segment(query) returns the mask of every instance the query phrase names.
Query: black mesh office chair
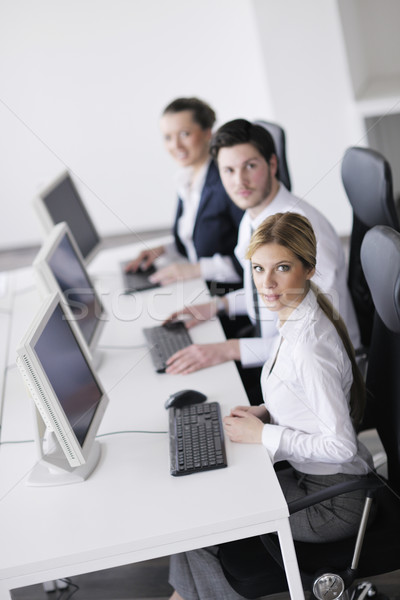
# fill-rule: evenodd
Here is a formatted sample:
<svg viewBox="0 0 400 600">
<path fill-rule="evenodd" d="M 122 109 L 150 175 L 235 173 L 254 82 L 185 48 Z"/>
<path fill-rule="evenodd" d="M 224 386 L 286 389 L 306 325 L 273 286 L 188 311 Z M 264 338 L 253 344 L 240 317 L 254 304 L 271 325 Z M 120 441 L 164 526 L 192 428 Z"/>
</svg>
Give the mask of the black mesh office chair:
<svg viewBox="0 0 400 600">
<path fill-rule="evenodd" d="M 375 227 L 365 235 L 361 252 L 362 264 L 376 310 L 372 332 L 367 377 L 368 402 L 376 408 L 376 427 L 388 458 L 388 477 L 387 481 L 372 474 L 364 484 L 371 487 L 367 492 L 367 497 L 375 495 L 377 513 L 362 542 L 362 536 L 365 518 L 361 520 L 359 541 L 352 538 L 338 542 L 322 544 L 310 544 L 295 542 L 297 556 L 305 590 L 311 590 L 320 573 L 333 573 L 327 578 L 328 586 L 334 585 L 335 577 L 340 576 L 348 588 L 356 577 L 369 577 L 400 569 L 400 332 L 400 234 L 387 227 Z M 287 590 L 276 535 L 266 535 L 220 546 L 220 557 L 227 579 L 237 592 L 248 598 L 254 598 Z M 289 510 L 291 514 L 322 500 L 321 494 L 313 494 L 303 500 L 289 504 Z M 375 593 L 372 587 L 366 596 L 368 584 L 362 583 L 350 598 L 371 597 L 383 600 L 384 596 Z M 357 481 L 332 487 L 324 492 L 324 499 L 349 490 L 348 486 L 357 486 Z M 326 599 L 340 597 L 327 594 Z M 349 598 L 345 593 L 341 598 Z"/>
<path fill-rule="evenodd" d="M 365 233 L 371 228 L 377 225 L 386 225 L 400 232 L 400 227 L 394 204 L 391 167 L 382 155 L 368 148 L 351 147 L 346 151 L 342 163 L 342 179 L 345 190 L 353 210 L 353 224 L 350 243 L 348 282 L 360 329 L 361 340 L 364 347 L 368 348 L 371 336 L 374 312 L 374 308 L 370 293 L 363 274 L 360 258 L 360 249 Z"/>
<path fill-rule="evenodd" d="M 262 120 L 256 120 L 254 123 L 262 126 L 269 131 L 274 140 L 278 162 L 278 170 L 277 177 L 285 186 L 289 190 L 291 190 L 291 183 L 287 161 L 286 156 L 286 144 L 285 133 L 283 129 L 280 125 L 270 122 Z"/>
</svg>

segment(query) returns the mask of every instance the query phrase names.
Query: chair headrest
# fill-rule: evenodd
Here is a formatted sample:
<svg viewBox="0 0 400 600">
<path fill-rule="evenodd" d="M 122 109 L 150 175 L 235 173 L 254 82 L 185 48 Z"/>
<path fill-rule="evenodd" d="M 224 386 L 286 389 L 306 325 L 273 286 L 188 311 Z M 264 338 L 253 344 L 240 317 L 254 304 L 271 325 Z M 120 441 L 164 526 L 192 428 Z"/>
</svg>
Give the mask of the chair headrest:
<svg viewBox="0 0 400 600">
<path fill-rule="evenodd" d="M 291 182 L 286 157 L 286 142 L 284 129 L 278 124 L 262 120 L 256 120 L 253 124 L 262 126 L 269 132 L 273 139 L 275 145 L 277 160 L 278 158 L 278 172 L 277 177 L 290 192 L 291 188 Z"/>
<path fill-rule="evenodd" d="M 377 225 L 386 225 L 395 229 L 400 229 L 393 198 L 392 175 L 390 165 L 381 154 L 368 148 L 351 147 L 344 154 L 341 171 L 343 184 L 354 213 L 364 224 L 371 228 Z"/>
<path fill-rule="evenodd" d="M 361 248 L 361 261 L 366 280 L 370 289 L 376 311 L 387 328 L 396 333 L 400 333 L 400 234 L 388 226 L 377 226 L 366 232 Z"/>
</svg>

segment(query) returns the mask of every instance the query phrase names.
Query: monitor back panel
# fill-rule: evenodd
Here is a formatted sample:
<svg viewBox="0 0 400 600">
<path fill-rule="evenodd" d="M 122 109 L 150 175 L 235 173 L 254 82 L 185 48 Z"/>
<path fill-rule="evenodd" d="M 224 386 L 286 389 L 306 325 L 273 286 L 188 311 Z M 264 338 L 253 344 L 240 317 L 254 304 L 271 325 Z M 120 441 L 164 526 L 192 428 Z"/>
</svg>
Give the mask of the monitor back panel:
<svg viewBox="0 0 400 600">
<path fill-rule="evenodd" d="M 52 185 L 42 192 L 36 202 L 38 210 L 46 229 L 61 222 L 66 222 L 76 241 L 83 257 L 86 263 L 91 260 L 99 249 L 101 243 L 101 239 L 72 179 L 68 173 L 64 173 L 61 177 L 56 180 Z"/>
</svg>

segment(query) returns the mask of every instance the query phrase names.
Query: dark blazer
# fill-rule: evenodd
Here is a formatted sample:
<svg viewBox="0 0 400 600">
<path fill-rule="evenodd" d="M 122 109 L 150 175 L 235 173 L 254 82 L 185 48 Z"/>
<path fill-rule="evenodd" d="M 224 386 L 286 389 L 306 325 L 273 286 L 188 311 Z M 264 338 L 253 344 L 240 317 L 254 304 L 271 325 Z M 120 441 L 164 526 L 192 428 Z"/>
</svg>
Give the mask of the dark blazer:
<svg viewBox="0 0 400 600">
<path fill-rule="evenodd" d="M 242 276 L 242 269 L 234 254 L 234 249 L 237 243 L 238 227 L 244 213 L 230 199 L 225 190 L 220 178 L 217 166 L 211 161 L 202 192 L 193 232 L 193 242 L 198 258 L 211 257 L 216 253 L 231 257 L 235 268 L 240 276 Z M 183 211 L 183 202 L 179 197 L 177 212 L 173 230 L 176 245 L 178 250 L 182 255 L 187 256 L 187 252 L 178 235 L 178 223 Z"/>
</svg>

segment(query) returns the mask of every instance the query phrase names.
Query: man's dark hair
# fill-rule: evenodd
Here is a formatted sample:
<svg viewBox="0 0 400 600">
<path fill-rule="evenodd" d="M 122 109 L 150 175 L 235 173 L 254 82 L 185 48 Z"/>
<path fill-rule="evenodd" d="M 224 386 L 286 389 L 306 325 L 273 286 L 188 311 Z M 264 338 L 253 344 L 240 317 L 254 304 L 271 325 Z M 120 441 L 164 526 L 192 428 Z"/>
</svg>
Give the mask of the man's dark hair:
<svg viewBox="0 0 400 600">
<path fill-rule="evenodd" d="M 205 102 L 195 97 L 183 98 L 176 99 L 166 106 L 162 114 L 164 115 L 168 113 L 176 113 L 189 110 L 192 111 L 193 121 L 197 123 L 204 130 L 212 128 L 216 119 L 216 115 L 213 109 Z"/>
<path fill-rule="evenodd" d="M 272 155 L 276 155 L 276 151 L 274 141 L 270 133 L 262 126 L 253 124 L 245 119 L 237 119 L 226 123 L 219 128 L 212 137 L 210 149 L 211 156 L 217 161 L 219 150 L 225 147 L 232 147 L 241 144 L 249 143 L 255 147 L 268 163 Z"/>
</svg>

